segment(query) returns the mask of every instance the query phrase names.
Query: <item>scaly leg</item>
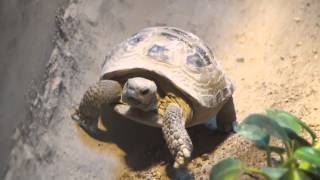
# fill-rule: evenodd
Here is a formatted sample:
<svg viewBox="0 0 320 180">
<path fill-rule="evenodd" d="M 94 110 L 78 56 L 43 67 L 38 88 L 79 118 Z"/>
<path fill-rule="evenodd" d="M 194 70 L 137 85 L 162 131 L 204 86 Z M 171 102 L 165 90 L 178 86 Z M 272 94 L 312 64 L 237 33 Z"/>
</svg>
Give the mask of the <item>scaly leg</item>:
<svg viewBox="0 0 320 180">
<path fill-rule="evenodd" d="M 165 113 L 163 125 L 162 130 L 165 140 L 171 153 L 174 157 L 175 161 L 174 164 L 174 168 L 178 168 L 185 165 L 190 157 L 193 149 L 193 146 L 190 138 L 185 127 L 185 123 L 184 119 L 182 115 L 182 108 L 177 105 L 177 104 L 172 103 L 167 106 Z"/>
<path fill-rule="evenodd" d="M 102 80 L 89 87 L 85 93 L 81 101 L 79 106 L 72 115 L 72 119 L 78 122 L 80 126 L 90 134 L 95 134 L 98 130 L 97 125 L 99 117 L 101 113 L 101 107 L 104 105 L 118 102 L 121 96 L 122 87 L 117 81 L 107 80 Z"/>
</svg>

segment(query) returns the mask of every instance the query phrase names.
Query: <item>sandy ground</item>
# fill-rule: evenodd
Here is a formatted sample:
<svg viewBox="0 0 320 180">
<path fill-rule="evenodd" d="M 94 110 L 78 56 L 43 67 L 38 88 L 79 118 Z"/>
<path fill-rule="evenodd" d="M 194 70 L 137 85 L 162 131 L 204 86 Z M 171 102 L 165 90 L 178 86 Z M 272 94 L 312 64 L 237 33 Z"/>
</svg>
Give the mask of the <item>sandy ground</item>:
<svg viewBox="0 0 320 180">
<path fill-rule="evenodd" d="M 234 97 L 239 121 L 252 112 L 260 112 L 269 107 L 279 108 L 291 112 L 310 124 L 319 133 L 318 118 L 320 114 L 319 95 L 320 85 L 320 2 L 316 0 L 269 0 L 257 1 L 251 0 L 201 1 L 153 1 L 141 0 L 133 2 L 124 0 L 120 1 L 107 1 L 99 0 L 85 1 L 73 1 L 58 19 L 59 37 L 46 68 L 43 86 L 34 92 L 29 109 L 29 115 L 25 123 L 15 133 L 16 144 L 12 151 L 5 179 L 145 179 L 168 179 L 207 179 L 209 170 L 214 163 L 223 158 L 233 156 L 241 159 L 252 165 L 263 165 L 263 154 L 255 149 L 251 144 L 235 135 L 228 137 L 200 126 L 188 129 L 195 147 L 191 163 L 185 170 L 176 171 L 171 168 L 172 160 L 161 136 L 160 130 L 134 123 L 122 118 L 107 110 L 101 119 L 107 130 L 105 137 L 101 140 L 96 140 L 89 136 L 74 124 L 69 117 L 70 110 L 79 103 L 81 96 L 88 86 L 98 80 L 99 70 L 107 51 L 130 35 L 147 26 L 162 25 L 175 26 L 193 32 L 208 43 L 223 66 L 226 72 L 235 83 L 237 87 Z"/>
<path fill-rule="evenodd" d="M 62 5 L 63 0 L 49 0 L 45 1 L 31 0 L 27 1 L 11 0 L 0 0 L 0 7 L 0 85 L 0 142 L 1 146 L 0 155 L 0 175 L 7 160 L 11 144 L 11 137 L 17 124 L 25 119 L 26 115 L 26 96 L 30 87 L 37 85 L 42 78 L 45 68 L 44 68 L 51 54 L 53 47 L 52 38 L 55 33 L 55 27 L 54 18 L 58 7 Z"/>
</svg>

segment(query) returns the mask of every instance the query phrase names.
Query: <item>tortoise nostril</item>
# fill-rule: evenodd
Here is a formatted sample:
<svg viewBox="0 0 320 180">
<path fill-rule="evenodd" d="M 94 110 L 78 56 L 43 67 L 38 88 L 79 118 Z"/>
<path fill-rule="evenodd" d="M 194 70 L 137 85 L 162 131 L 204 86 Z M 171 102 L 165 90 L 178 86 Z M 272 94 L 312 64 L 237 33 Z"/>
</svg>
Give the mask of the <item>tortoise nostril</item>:
<svg viewBox="0 0 320 180">
<path fill-rule="evenodd" d="M 141 93 L 143 95 L 145 95 L 149 93 L 149 89 L 144 89 L 146 90 L 142 90 Z"/>
</svg>

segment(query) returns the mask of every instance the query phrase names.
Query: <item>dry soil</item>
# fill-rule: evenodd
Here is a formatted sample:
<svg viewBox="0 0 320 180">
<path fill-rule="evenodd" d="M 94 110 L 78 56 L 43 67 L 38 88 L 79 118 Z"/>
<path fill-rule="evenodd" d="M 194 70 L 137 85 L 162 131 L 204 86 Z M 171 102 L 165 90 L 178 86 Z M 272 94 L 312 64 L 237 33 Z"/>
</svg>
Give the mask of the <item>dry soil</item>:
<svg viewBox="0 0 320 180">
<path fill-rule="evenodd" d="M 251 165 L 264 166 L 264 154 L 256 150 L 252 144 L 236 135 L 226 136 L 200 126 L 188 129 L 195 147 L 192 159 L 187 168 L 176 171 L 171 166 L 172 160 L 163 140 L 159 129 L 144 126 L 124 119 L 107 110 L 101 119 L 107 131 L 104 137 L 99 140 L 92 138 L 70 120 L 71 109 L 78 104 L 86 88 L 98 80 L 100 68 L 106 54 L 113 46 L 145 27 L 159 25 L 175 26 L 193 32 L 206 42 L 213 50 L 215 55 L 237 87 L 234 97 L 239 121 L 252 112 L 260 112 L 270 107 L 286 110 L 301 118 L 319 132 L 320 93 L 320 0 L 266 0 L 256 1 L 252 0 L 198 1 L 149 1 L 145 0 L 129 1 L 78 0 L 72 2 L 57 18 L 58 36 L 55 48 L 47 65 L 42 88 L 35 90 L 32 94 L 28 119 L 15 133 L 16 144 L 12 151 L 5 179 L 134 179 L 207 179 L 211 166 L 219 160 L 226 157 L 236 157 Z"/>
</svg>

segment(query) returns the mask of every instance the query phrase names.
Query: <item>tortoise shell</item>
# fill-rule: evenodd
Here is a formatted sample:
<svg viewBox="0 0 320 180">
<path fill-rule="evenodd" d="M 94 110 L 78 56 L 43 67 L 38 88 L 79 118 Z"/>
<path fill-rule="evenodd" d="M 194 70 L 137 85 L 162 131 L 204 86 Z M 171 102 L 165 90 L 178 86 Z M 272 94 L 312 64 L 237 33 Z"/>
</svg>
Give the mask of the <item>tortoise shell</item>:
<svg viewBox="0 0 320 180">
<path fill-rule="evenodd" d="M 222 106 L 232 95 L 234 91 L 234 85 L 225 74 L 219 64 L 215 59 L 211 51 L 205 43 L 192 33 L 173 27 L 151 27 L 142 30 L 121 43 L 109 52 L 102 67 L 101 79 L 118 79 L 122 78 L 126 79 L 132 76 L 143 76 L 155 80 L 160 88 L 169 89 L 175 89 L 181 93 L 191 103 L 194 110 L 196 118 L 194 118 L 192 125 L 207 121 L 210 116 L 214 116 Z"/>
</svg>

